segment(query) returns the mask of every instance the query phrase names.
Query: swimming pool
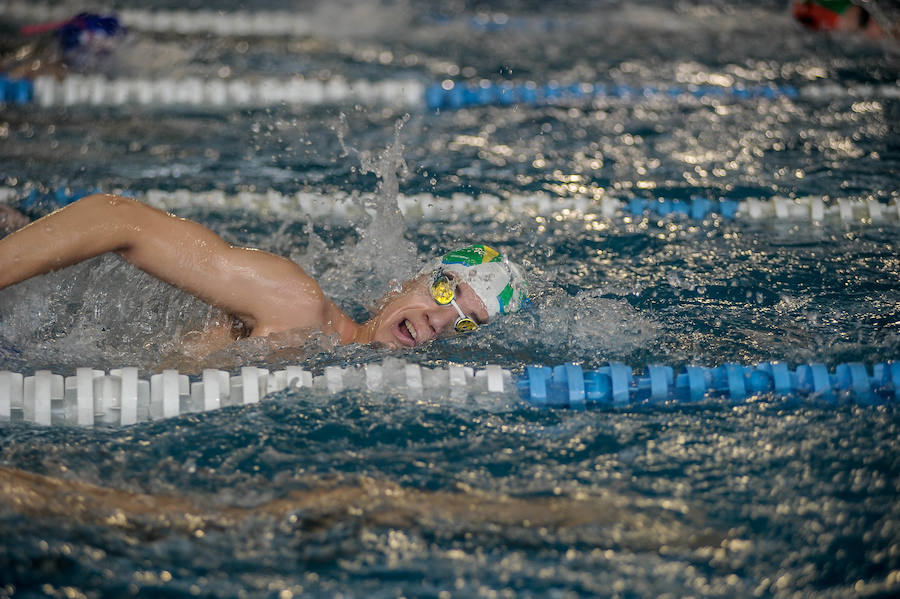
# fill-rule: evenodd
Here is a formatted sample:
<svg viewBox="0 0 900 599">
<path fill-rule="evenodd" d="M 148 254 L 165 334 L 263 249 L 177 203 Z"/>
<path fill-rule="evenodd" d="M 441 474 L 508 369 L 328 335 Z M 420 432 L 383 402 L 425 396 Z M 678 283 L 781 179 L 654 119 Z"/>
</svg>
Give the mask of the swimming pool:
<svg viewBox="0 0 900 599">
<path fill-rule="evenodd" d="M 530 271 L 535 307 L 472 334 L 401 353 L 358 347 L 288 351 L 246 342 L 214 359 L 222 370 L 297 364 L 320 376 L 328 367 L 405 362 L 431 368 L 500 366 L 519 376 L 534 364 L 715 366 L 727 363 L 877 363 L 898 359 L 900 306 L 897 215 L 898 117 L 896 50 L 864 39 L 820 37 L 796 28 L 781 4 L 566 3 L 564 8 L 521 2 L 464 4 L 354 4 L 341 10 L 304 4 L 291 12 L 310 27 L 304 34 L 161 32 L 140 26 L 112 78 L 183 82 L 196 78 L 254 83 L 260 76 L 283 82 L 297 71 L 316 83 L 406 81 L 424 91 L 419 104 L 349 95 L 299 104 L 151 102 L 4 105 L 0 168 L 7 199 L 36 216 L 83 190 L 124 191 L 203 222 L 230 241 L 289 255 L 311 271 L 349 314 L 360 317 L 389 285 L 447 247 L 487 239 L 524 263 Z M 897 406 L 758 394 L 742 404 L 715 398 L 701 402 L 580 410 L 536 408 L 512 394 L 458 396 L 451 387 L 416 393 L 400 389 L 280 390 L 260 402 L 120 428 L 0 424 L 0 596 L 86 595 L 337 596 L 889 596 L 900 588 Z M 107 256 L 0 292 L 0 369 L 24 373 L 137 366 L 144 377 L 166 363 L 192 370 L 177 357 L 176 337 L 216 316 L 202 305 Z M 542 90 L 576 83 L 603 86 L 542 101 L 428 108 L 424 92 L 430 84 Z M 715 204 L 711 212 L 662 214 L 698 198 Z M 175 59 L 166 70 L 140 60 L 148 49 Z M 233 20 L 264 23 L 273 2 Z M 144 8 L 172 22 L 170 2 Z M 222 2 L 224 16 L 244 7 Z"/>
</svg>

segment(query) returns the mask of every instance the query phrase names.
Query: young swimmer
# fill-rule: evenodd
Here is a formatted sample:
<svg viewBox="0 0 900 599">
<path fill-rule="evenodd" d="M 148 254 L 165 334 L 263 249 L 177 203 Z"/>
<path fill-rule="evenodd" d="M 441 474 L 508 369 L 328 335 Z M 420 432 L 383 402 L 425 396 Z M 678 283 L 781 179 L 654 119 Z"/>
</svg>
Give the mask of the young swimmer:
<svg viewBox="0 0 900 599">
<path fill-rule="evenodd" d="M 317 282 L 292 260 L 260 250 L 231 246 L 201 224 L 180 218 L 128 198 L 99 194 L 91 195 L 42 218 L 0 240 L 0 289 L 30 278 L 109 252 L 116 252 L 134 266 L 213 305 L 240 321 L 251 338 L 300 329 L 336 336 L 341 343 L 379 344 L 394 348 L 419 346 L 443 335 L 474 330 L 498 314 L 518 311 L 526 304 L 526 284 L 519 268 L 488 245 L 475 245 L 450 252 L 402 286 L 402 290 L 384 297 L 375 316 L 361 324 L 354 321 L 324 294 Z M 205 345 L 207 354 L 235 340 L 218 334 L 219 341 Z"/>
</svg>

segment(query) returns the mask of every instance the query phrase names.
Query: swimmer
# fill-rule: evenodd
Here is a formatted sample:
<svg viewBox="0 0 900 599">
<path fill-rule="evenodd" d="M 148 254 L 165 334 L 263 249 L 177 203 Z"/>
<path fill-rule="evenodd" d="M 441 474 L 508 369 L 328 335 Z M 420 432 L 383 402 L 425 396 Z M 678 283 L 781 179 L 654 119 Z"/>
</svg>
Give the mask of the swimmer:
<svg viewBox="0 0 900 599">
<path fill-rule="evenodd" d="M 375 344 L 393 348 L 416 347 L 440 337 L 474 330 L 501 314 L 517 311 L 526 305 L 526 283 L 519 268 L 488 245 L 475 245 L 450 252 L 382 299 L 374 316 L 364 323 L 356 323 L 325 295 L 317 282 L 293 261 L 261 250 L 231 246 L 204 226 L 123 197 L 95 193 L 38 220 L 0 240 L 0 288 L 113 251 L 134 266 L 217 307 L 239 321 L 242 327 L 227 326 L 227 331 L 242 329 L 245 336 L 258 337 L 301 329 L 336 337 L 343 344 Z M 236 340 L 236 335 L 224 335 L 222 329 L 205 333 L 210 342 L 204 347 L 206 355 Z"/>
<path fill-rule="evenodd" d="M 793 15 L 796 20 L 811 29 L 818 31 L 852 31 L 861 32 L 873 38 L 882 38 L 885 32 L 867 9 L 849 0 L 804 0 L 793 2 Z"/>
<path fill-rule="evenodd" d="M 50 74 L 62 79 L 70 69 L 77 72 L 108 73 L 115 53 L 127 33 L 115 16 L 81 13 L 71 18 L 63 21 L 36 24 L 23 27 L 19 30 L 19 36 L 11 36 L 12 47 L 8 56 L 0 61 L 0 69 L 15 78 L 30 78 Z"/>
<path fill-rule="evenodd" d="M 195 51 L 181 43 L 148 38 L 129 32 L 114 14 L 81 13 L 63 21 L 33 24 L 0 34 L 0 71 L 15 79 L 34 79 L 41 76 L 53 76 L 61 80 L 71 73 L 90 74 L 111 77 L 171 76 L 188 63 Z"/>
</svg>

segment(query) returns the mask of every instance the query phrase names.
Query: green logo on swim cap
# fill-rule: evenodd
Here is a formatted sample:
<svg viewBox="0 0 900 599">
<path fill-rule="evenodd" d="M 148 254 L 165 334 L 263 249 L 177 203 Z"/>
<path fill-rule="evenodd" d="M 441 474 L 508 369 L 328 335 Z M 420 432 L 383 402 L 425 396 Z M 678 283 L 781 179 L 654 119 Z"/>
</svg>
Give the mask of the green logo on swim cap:
<svg viewBox="0 0 900 599">
<path fill-rule="evenodd" d="M 505 313 L 509 305 L 510 301 L 513 297 L 514 291 L 511 285 L 507 284 L 498 296 L 501 308 L 501 313 Z"/>
<path fill-rule="evenodd" d="M 491 262 L 502 262 L 502 255 L 496 250 L 489 246 L 481 244 L 477 244 L 449 252 L 442 257 L 442 264 L 460 264 L 471 267 Z"/>
<path fill-rule="evenodd" d="M 504 288 L 497 296 L 500 306 L 500 313 L 515 312 L 530 304 L 525 291 L 527 284 L 524 280 L 518 280 L 514 279 L 508 284 Z"/>
</svg>

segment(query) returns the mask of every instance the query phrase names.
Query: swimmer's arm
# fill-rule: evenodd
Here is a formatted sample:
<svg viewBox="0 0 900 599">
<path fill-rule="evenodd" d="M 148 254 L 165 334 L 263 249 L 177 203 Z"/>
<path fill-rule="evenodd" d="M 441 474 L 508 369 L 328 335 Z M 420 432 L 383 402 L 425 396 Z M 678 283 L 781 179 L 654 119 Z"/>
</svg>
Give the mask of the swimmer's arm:
<svg viewBox="0 0 900 599">
<path fill-rule="evenodd" d="M 260 250 L 233 247 L 202 225 L 177 217 L 130 199 L 109 195 L 92 195 L 34 222 L 0 241 L 0 289 L 40 274 L 59 269 L 107 252 L 116 252 L 129 262 L 144 271 L 240 318 L 251 327 L 253 336 L 300 327 L 311 327 L 331 332 L 340 331 L 339 323 L 334 321 L 336 305 L 325 297 L 317 282 L 291 260 Z"/>
</svg>

